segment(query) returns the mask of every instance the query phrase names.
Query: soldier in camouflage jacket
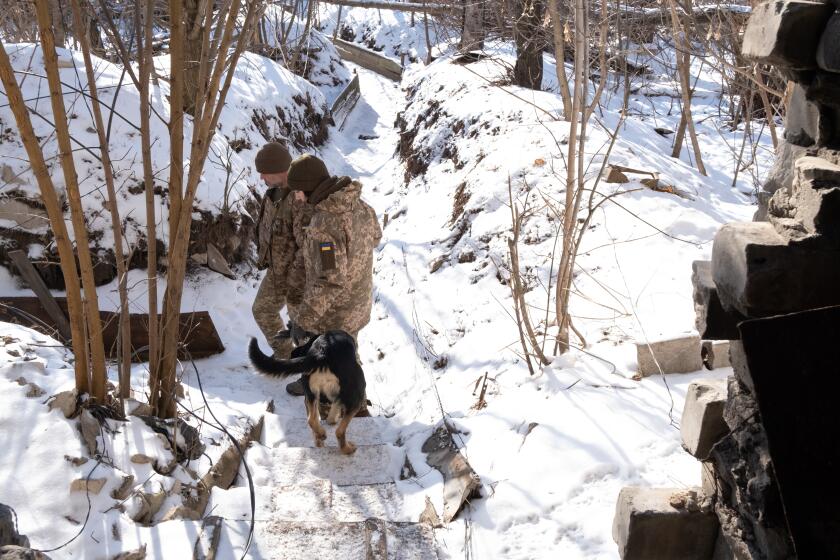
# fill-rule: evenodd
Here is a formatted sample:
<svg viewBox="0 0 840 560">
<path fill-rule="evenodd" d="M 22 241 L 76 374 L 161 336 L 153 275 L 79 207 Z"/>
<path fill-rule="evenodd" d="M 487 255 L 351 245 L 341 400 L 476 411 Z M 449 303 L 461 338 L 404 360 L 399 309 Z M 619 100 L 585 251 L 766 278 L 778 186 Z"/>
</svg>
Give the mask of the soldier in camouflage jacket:
<svg viewBox="0 0 840 560">
<path fill-rule="evenodd" d="M 292 204 L 292 225 L 297 251 L 288 276 L 289 317 L 301 328 L 312 333 L 320 333 L 335 329 L 347 331 L 355 338 L 360 330 L 369 322 L 373 296 L 373 251 L 379 243 L 382 234 L 374 210 L 360 198 L 362 184 L 347 177 L 330 176 L 323 162 L 314 156 L 305 155 L 292 162 L 288 178 L 289 187 L 298 197 Z"/>
<path fill-rule="evenodd" d="M 285 329 L 280 313 L 282 308 L 286 305 L 287 276 L 295 256 L 296 251 L 292 234 L 291 196 L 286 184 L 291 157 L 285 147 L 278 143 L 269 143 L 258 152 L 255 161 L 255 165 L 262 179 L 269 187 L 263 199 L 257 223 L 258 245 L 258 268 L 267 268 L 267 272 L 259 287 L 252 309 L 255 320 L 278 358 L 288 358 L 292 348 L 290 340 L 275 338 L 278 332 Z"/>
</svg>

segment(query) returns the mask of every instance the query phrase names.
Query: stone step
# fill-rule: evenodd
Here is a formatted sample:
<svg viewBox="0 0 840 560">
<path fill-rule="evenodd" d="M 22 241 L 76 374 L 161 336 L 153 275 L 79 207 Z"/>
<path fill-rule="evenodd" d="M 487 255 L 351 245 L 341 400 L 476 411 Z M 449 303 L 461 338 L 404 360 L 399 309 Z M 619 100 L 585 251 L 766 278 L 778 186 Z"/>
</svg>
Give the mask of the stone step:
<svg viewBox="0 0 840 560">
<path fill-rule="evenodd" d="M 336 444 L 331 445 L 328 439 L 326 446 L 321 448 L 311 447 L 278 447 L 271 450 L 271 486 L 295 486 L 324 480 L 338 486 L 381 484 L 394 482 L 390 466 L 398 460 L 401 465 L 403 461 L 396 455 L 404 455 L 403 451 L 388 445 L 359 445 L 355 453 L 348 455 L 342 454 Z"/>
<path fill-rule="evenodd" d="M 274 521 L 257 523 L 256 540 L 263 558 L 267 560 L 284 560 L 292 558 L 340 558 L 344 560 L 439 560 L 433 530 L 429 525 L 417 523 L 393 523 L 371 518 L 366 521 L 328 524 L 303 522 Z"/>
<path fill-rule="evenodd" d="M 263 441 L 267 447 L 315 447 L 314 439 L 306 418 L 297 416 L 284 416 L 272 414 L 267 414 L 265 418 L 264 437 Z M 384 434 L 388 426 L 388 420 L 380 417 L 353 418 L 348 428 L 347 439 L 357 445 L 374 445 L 388 443 L 385 439 Z M 321 424 L 327 432 L 326 446 L 331 447 L 338 446 L 335 436 L 335 426 L 331 426 L 322 420 Z"/>
<path fill-rule="evenodd" d="M 417 521 L 425 506 L 425 501 L 420 494 L 404 497 L 393 483 L 366 485 L 336 486 L 328 481 L 323 480 L 300 485 L 280 486 L 256 494 L 256 508 L 255 519 L 259 521 L 299 521 L 329 523 L 334 522 L 359 522 L 373 517 L 392 522 L 406 522 Z M 246 521 L 250 519 L 250 495 L 248 487 L 238 487 L 226 491 L 214 490 L 209 507 L 213 514 L 229 520 Z"/>
</svg>

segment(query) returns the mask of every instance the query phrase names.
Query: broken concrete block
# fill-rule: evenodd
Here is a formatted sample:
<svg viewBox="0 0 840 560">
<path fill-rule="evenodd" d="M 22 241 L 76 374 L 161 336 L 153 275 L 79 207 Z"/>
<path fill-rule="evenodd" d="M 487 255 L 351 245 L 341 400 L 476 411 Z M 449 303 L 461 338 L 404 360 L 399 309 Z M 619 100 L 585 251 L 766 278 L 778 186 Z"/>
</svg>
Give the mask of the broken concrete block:
<svg viewBox="0 0 840 560">
<path fill-rule="evenodd" d="M 689 490 L 624 487 L 619 494 L 613 526 L 613 538 L 617 543 L 621 560 L 708 560 L 712 557 L 719 528 L 719 522 L 711 507 L 710 502 L 698 489 Z"/>
<path fill-rule="evenodd" d="M 794 163 L 794 169 L 797 182 L 801 185 L 807 184 L 812 188 L 820 189 L 840 186 L 840 166 L 821 157 L 805 156 L 798 159 Z"/>
<path fill-rule="evenodd" d="M 26 546 L 9 545 L 0 546 L 0 560 L 50 560 L 50 557 L 37 550 L 29 548 L 27 544 Z"/>
<path fill-rule="evenodd" d="M 729 354 L 731 366 L 732 366 L 735 379 L 743 385 L 751 394 L 755 394 L 754 384 L 747 364 L 746 353 L 745 355 L 743 344 L 739 341 L 733 341 L 730 342 Z"/>
<path fill-rule="evenodd" d="M 16 519 L 15 515 L 10 507 L 4 504 L 0 504 L 0 546 L 7 545 L 16 545 L 21 544 L 19 540 L 20 536 L 17 531 Z"/>
<path fill-rule="evenodd" d="M 819 67 L 824 70 L 831 72 L 840 72 L 840 13 L 834 13 L 830 18 L 826 27 L 819 41 L 816 53 L 816 60 Z"/>
<path fill-rule="evenodd" d="M 77 409 L 77 403 L 78 395 L 75 389 L 69 391 L 65 391 L 57 394 L 49 401 L 48 406 L 49 410 L 60 409 L 66 418 L 71 418 L 75 413 Z"/>
<path fill-rule="evenodd" d="M 736 324 L 745 318 L 741 315 L 724 309 L 718 296 L 717 289 L 712 278 L 710 261 L 693 261 L 692 266 L 692 282 L 694 289 L 693 293 L 696 317 L 695 325 L 702 339 L 713 340 L 725 340 L 736 339 L 740 335 Z"/>
<path fill-rule="evenodd" d="M 794 165 L 795 161 L 807 154 L 807 148 L 783 140 L 780 141 L 776 151 L 774 164 L 769 171 L 761 191 L 771 194 L 781 188 L 785 188 L 790 189 L 792 185 Z"/>
<path fill-rule="evenodd" d="M 799 83 L 794 83 L 788 104 L 785 120 L 785 126 L 784 139 L 795 145 L 806 147 L 814 145 L 819 137 L 820 113 L 817 105 L 807 100 L 804 88 Z"/>
<path fill-rule="evenodd" d="M 704 495 L 711 497 L 716 495 L 718 484 L 716 480 L 714 461 L 704 461 L 699 464 L 701 464 L 701 489 Z"/>
<path fill-rule="evenodd" d="M 70 488 L 71 492 L 87 492 L 98 495 L 108 480 L 104 478 L 99 478 L 97 479 L 77 479 L 72 481 Z"/>
<path fill-rule="evenodd" d="M 691 383 L 687 390 L 680 428 L 684 448 L 695 457 L 702 460 L 707 459 L 712 446 L 724 435 L 729 431 L 722 415 L 727 398 L 726 382 L 722 380 L 718 381 L 705 380 Z"/>
<path fill-rule="evenodd" d="M 696 333 L 669 338 L 636 343 L 637 350 L 638 372 L 643 376 L 647 376 L 661 373 L 665 374 L 694 372 L 702 369 L 701 350 L 701 339 Z"/>
<path fill-rule="evenodd" d="M 746 27 L 743 40 L 742 53 L 747 57 L 759 62 L 779 66 L 784 69 L 805 70 L 817 68 L 816 52 L 820 37 L 835 7 L 828 2 L 799 0 L 771 0 L 762 3 L 754 7 Z"/>
<path fill-rule="evenodd" d="M 792 217 L 802 224 L 807 232 L 826 236 L 833 240 L 840 239 L 840 166 L 818 157 L 805 156 L 795 162 L 795 178 L 792 185 L 790 204 L 792 208 Z"/>
<path fill-rule="evenodd" d="M 422 450 L 426 455 L 426 460 L 429 465 L 440 471 L 444 479 L 444 505 L 443 518 L 444 524 L 452 521 L 468 500 L 480 493 L 480 479 L 460 452 L 452 437 L 450 430 L 442 425 L 436 429 L 428 439 L 422 444 Z"/>
<path fill-rule="evenodd" d="M 209 269 L 234 280 L 235 276 L 231 270 L 225 258 L 216 246 L 211 243 L 207 243 L 207 265 Z"/>
<path fill-rule="evenodd" d="M 840 250 L 811 247 L 788 243 L 768 222 L 736 222 L 722 226 L 715 237 L 712 255 L 712 277 L 724 309 L 733 309 L 747 317 L 761 317 L 800 310 L 840 304 L 840 290 L 835 289 L 840 283 Z"/>
<path fill-rule="evenodd" d="M 713 341 L 709 340 L 702 343 L 701 354 L 704 366 L 708 369 L 711 370 L 730 366 L 729 353 L 730 342 L 728 340 L 722 341 Z"/>
</svg>

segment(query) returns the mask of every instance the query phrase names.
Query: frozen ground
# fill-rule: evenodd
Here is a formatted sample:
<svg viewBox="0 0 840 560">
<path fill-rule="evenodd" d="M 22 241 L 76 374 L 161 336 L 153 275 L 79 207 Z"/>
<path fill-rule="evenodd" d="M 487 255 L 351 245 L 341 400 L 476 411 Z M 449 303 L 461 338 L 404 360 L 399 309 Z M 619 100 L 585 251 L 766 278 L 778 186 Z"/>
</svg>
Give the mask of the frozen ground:
<svg viewBox="0 0 840 560">
<path fill-rule="evenodd" d="M 401 86 L 358 68 L 363 96 L 340 135 L 336 133 L 320 153 L 333 173 L 357 176 L 380 219 L 390 217 L 374 262 L 376 299 L 370 325 L 360 333 L 360 349 L 375 413 L 388 417 L 386 437 L 394 449 L 404 448 L 415 473 L 397 484 L 406 495 L 428 495 L 439 506 L 442 477 L 426 465 L 420 446 L 444 416 L 458 428 L 464 453 L 482 481 L 482 496 L 437 536 L 443 557 L 526 559 L 617 559 L 610 523 L 620 487 L 630 484 L 685 487 L 699 484 L 700 464 L 681 449 L 678 427 L 686 387 L 693 379 L 726 376 L 727 370 L 633 380 L 636 365 L 633 342 L 693 329 L 690 261 L 709 256 L 714 232 L 721 223 L 751 218 L 751 179 L 745 173 L 732 189 L 732 146 L 739 146 L 742 132 L 719 133 L 722 125 L 714 116 L 716 99 L 701 98 L 695 111 L 710 177 L 701 177 L 687 161 L 670 159 L 669 141 L 653 132 L 654 125 L 675 129 L 678 116 L 663 98 L 634 94 L 630 100 L 636 112 L 629 117 L 609 161 L 661 172 L 664 179 L 691 193 L 693 201 L 638 188 L 637 182 L 617 187 L 633 191 L 602 207 L 585 239 L 572 304 L 575 322 L 590 343 L 585 351 L 573 350 L 532 376 L 517 355 L 518 340 L 506 278 L 505 241 L 509 231 L 508 176 L 521 203 L 527 196 L 558 195 L 563 160 L 557 143 L 569 132 L 564 123 L 542 118 L 531 102 L 552 112 L 559 103 L 554 93 L 495 88 L 487 83 L 499 70 L 490 63 L 459 67 L 442 58 L 429 67 L 410 69 Z M 83 498 L 66 499 L 71 479 L 88 476 L 95 462 L 76 467 L 60 457 L 83 455 L 82 443 L 58 411 L 49 412 L 12 380 L 23 375 L 50 394 L 73 386 L 61 350 L 41 348 L 43 337 L 4 325 L 2 334 L 22 339 L 44 370 L 8 353 L 16 341 L 0 349 L 1 375 L 11 383 L 0 392 L 0 431 L 7 451 L 0 459 L 0 501 L 16 508 L 20 528 L 39 549 L 56 547 L 78 532 L 88 507 Z M 249 311 L 259 279 L 252 274 L 235 281 L 204 272 L 189 281 L 183 309 L 209 309 L 227 351 L 197 363 L 209 407 L 237 436 L 248 418 L 258 418 L 273 399 L 280 417 L 304 406 L 284 393 L 284 383 L 255 374 L 247 363 L 245 344 L 258 330 Z M 55 558 L 107 558 L 146 541 L 154 558 L 185 558 L 196 536 L 196 522 L 172 521 L 140 529 L 115 510 L 105 490 L 93 503 L 87 526 L 77 540 L 51 555 Z M 414 142 L 430 151 L 427 173 L 404 182 L 404 167 L 395 152 L 400 132 L 393 126 L 400 110 L 411 125 L 434 100 L 444 112 L 438 126 L 421 130 Z M 525 229 L 534 242 L 522 249 L 533 283 L 529 304 L 544 310 L 554 226 L 538 216 Z M 471 196 L 459 215 L 468 225 L 464 236 L 453 236 L 453 198 L 463 182 Z M 184 368 L 187 408 L 206 414 L 192 366 Z M 222 558 L 239 558 L 244 537 L 241 524 L 229 525 Z M 220 434 L 205 425 L 202 436 L 219 444 L 190 466 L 202 473 L 225 444 Z M 606 131 L 593 125 L 590 144 L 593 172 L 599 165 Z M 599 118 L 609 131 L 617 123 L 616 95 Z M 475 119 L 476 137 L 453 133 L 452 123 Z M 476 382 L 487 374 L 486 406 L 477 410 Z M 103 306 L 117 307 L 114 287 L 100 288 Z M 2 294 L 18 293 L 11 278 L 0 268 Z M 141 273 L 130 279 L 137 302 L 143 302 Z M 133 450 L 149 435 L 139 429 L 123 448 Z M 138 365 L 132 383 L 141 394 L 147 379 Z M 704 73 L 697 91 L 713 91 L 714 76 Z M 116 471 L 108 471 L 108 490 L 119 482 Z M 258 542 L 250 557 L 261 558 L 265 543 Z M 443 152 L 453 146 L 464 166 Z M 653 80 L 656 87 L 674 90 L 667 80 Z M 248 454 L 251 462 L 265 454 L 260 447 Z M 459 263 L 459 256 L 470 251 L 476 259 Z M 443 257 L 442 265 L 432 273 L 430 263 Z"/>
</svg>

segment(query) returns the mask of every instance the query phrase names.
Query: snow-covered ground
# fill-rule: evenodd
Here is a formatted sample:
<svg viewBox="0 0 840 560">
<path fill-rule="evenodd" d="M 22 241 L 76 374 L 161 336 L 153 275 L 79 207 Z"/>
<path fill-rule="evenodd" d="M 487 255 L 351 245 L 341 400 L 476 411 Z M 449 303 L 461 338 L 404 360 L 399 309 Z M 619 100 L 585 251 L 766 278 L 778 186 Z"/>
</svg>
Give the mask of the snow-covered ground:
<svg viewBox="0 0 840 560">
<path fill-rule="evenodd" d="M 360 348 L 374 413 L 388 418 L 390 444 L 405 451 L 414 472 L 397 484 L 406 495 L 428 495 L 441 512 L 442 477 L 427 465 L 420 446 L 444 417 L 457 428 L 464 455 L 482 480 L 482 498 L 472 501 L 458 519 L 436 533 L 443 557 L 491 559 L 617 559 L 610 526 L 619 489 L 630 484 L 685 487 L 699 484 L 700 464 L 681 448 L 678 428 L 686 388 L 693 379 L 725 377 L 727 369 L 636 380 L 635 342 L 692 330 L 694 318 L 690 281 L 691 261 L 709 257 L 714 232 L 724 222 L 751 219 L 753 181 L 746 172 L 732 188 L 733 148 L 740 147 L 743 131 L 726 132 L 717 114 L 718 88 L 708 68 L 700 68 L 695 113 L 709 177 L 700 176 L 687 157 L 670 159 L 670 141 L 654 132 L 654 127 L 676 128 L 679 116 L 671 97 L 644 95 L 651 90 L 673 93 L 675 85 L 656 71 L 630 98 L 631 110 L 609 159 L 613 163 L 659 172 L 661 179 L 691 194 L 691 200 L 640 188 L 640 182 L 598 187 L 606 194 L 628 191 L 600 207 L 585 238 L 571 301 L 574 320 L 589 346 L 568 352 L 531 376 L 521 358 L 508 285 L 507 240 L 510 228 L 508 177 L 517 201 L 560 196 L 567 123 L 546 116 L 560 107 L 556 94 L 493 86 L 503 67 L 493 61 L 458 66 L 445 56 L 428 67 L 413 65 L 399 84 L 347 64 L 360 75 L 362 97 L 340 134 L 336 129 L 319 153 L 332 172 L 361 179 L 365 197 L 388 223 L 375 257 L 375 303 L 370 324 L 360 333 Z M 62 459 L 87 453 L 69 421 L 40 404 L 49 395 L 73 387 L 66 354 L 32 331 L 0 324 L 0 335 L 11 337 L 0 349 L 0 376 L 10 382 L 0 393 L 0 437 L 6 451 L 0 458 L 0 501 L 16 508 L 19 527 L 38 548 L 49 550 L 77 534 L 89 508 L 83 494 L 67 499 L 72 479 L 107 477 L 107 487 L 90 503 L 90 517 L 80 537 L 51 555 L 55 558 L 109 558 L 147 542 L 153 558 L 188 558 L 199 523 L 177 520 L 139 528 L 117 509 L 109 496 L 126 472 L 151 491 L 174 480 L 123 460 L 143 446 L 167 459 L 151 433 L 135 421 L 122 429 L 111 452 L 113 467 L 93 460 L 78 466 Z M 189 280 L 183 310 L 209 309 L 227 351 L 196 363 L 209 408 L 236 436 L 274 400 L 278 415 L 298 413 L 303 403 L 286 395 L 283 382 L 257 375 L 248 364 L 245 348 L 249 337 L 259 333 L 249 310 L 260 279 L 249 273 L 234 281 L 204 271 Z M 555 227 L 545 212 L 526 223 L 521 257 L 533 289 L 528 296 L 535 317 L 544 315 Z M 427 170 L 408 179 L 397 153 L 399 112 L 411 129 L 433 102 L 439 112 L 435 125 L 418 127 L 413 147 L 426 151 Z M 617 125 L 620 95 L 612 95 L 589 131 L 590 182 L 600 169 L 608 133 Z M 209 454 L 188 465 L 202 474 L 227 444 L 219 431 L 199 425 Z M 207 412 L 191 365 L 184 368 L 185 406 L 203 417 Z M 241 524 L 231 524 L 223 539 L 221 558 L 240 558 L 245 537 Z M 0 294 L 22 294 L 5 270 L 0 268 Z M 21 375 L 46 391 L 37 399 L 25 397 L 28 388 L 13 383 Z M 143 366 L 134 367 L 133 388 L 142 395 L 147 380 Z M 118 305 L 113 285 L 100 288 L 102 307 Z M 138 301 L 143 302 L 142 272 L 135 271 L 129 282 Z M 477 384 L 487 376 L 486 405 L 478 409 Z M 765 140 L 756 161 L 757 174 L 770 157 Z M 552 90 L 553 60 L 547 57 L 545 89 Z M 457 210 L 454 203 L 458 191 L 470 196 Z M 248 454 L 251 464 L 262 455 L 259 447 Z M 250 557 L 264 557 L 258 542 Z M 500 46 L 494 59 L 510 57 Z M 391 464 L 395 479 L 405 473 Z"/>
</svg>

